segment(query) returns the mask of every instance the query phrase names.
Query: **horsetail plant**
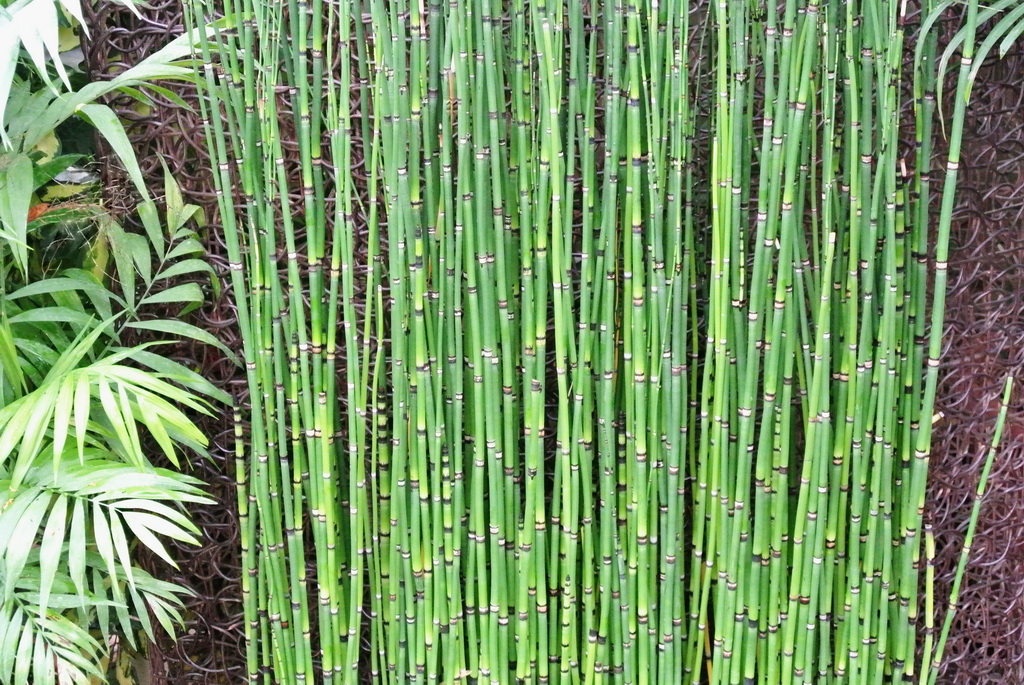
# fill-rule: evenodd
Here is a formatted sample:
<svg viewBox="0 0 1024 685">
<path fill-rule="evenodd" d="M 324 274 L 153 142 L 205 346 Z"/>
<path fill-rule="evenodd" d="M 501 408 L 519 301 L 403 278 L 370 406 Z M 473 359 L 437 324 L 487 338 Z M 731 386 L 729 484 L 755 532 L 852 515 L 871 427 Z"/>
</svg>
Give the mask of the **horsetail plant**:
<svg viewBox="0 0 1024 685">
<path fill-rule="evenodd" d="M 404 682 L 828 683 L 857 685 L 934 678 L 949 626 L 935 642 L 935 600 L 918 578 L 935 545 L 923 528 L 952 208 L 979 3 L 969 0 L 949 157 L 937 228 L 932 228 L 931 149 L 939 68 L 933 24 L 948 4 L 925 3 L 919 27 L 896 0 L 748 2 L 505 0 L 287 0 L 191 0 L 189 21 L 200 26 L 219 14 L 228 28 L 198 42 L 207 125 L 250 391 L 236 411 L 248 669 L 250 682 Z M 912 91 L 914 155 L 901 144 L 907 91 Z"/>
</svg>

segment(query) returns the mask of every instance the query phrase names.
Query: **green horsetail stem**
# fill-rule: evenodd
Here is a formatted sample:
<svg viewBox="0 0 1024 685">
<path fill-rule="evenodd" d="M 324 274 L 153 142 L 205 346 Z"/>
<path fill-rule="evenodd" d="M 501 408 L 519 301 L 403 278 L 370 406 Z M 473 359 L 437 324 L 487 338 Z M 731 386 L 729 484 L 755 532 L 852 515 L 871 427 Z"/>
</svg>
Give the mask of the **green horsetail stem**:
<svg viewBox="0 0 1024 685">
<path fill-rule="evenodd" d="M 922 681 L 932 685 L 936 682 L 952 624 L 957 612 L 961 586 L 968 561 L 985 491 L 1004 428 L 1013 384 L 1013 377 L 1007 377 L 992 438 L 979 479 L 961 553 L 958 562 L 945 617 L 934 653 L 926 651 L 926 657 L 931 654 L 931 663 L 926 663 L 922 669 Z"/>
<path fill-rule="evenodd" d="M 196 46 L 205 119 L 249 388 L 234 413 L 248 678 L 251 683 L 574 683 L 764 685 L 935 682 L 1006 406 L 983 473 L 946 620 L 936 640 L 935 541 L 924 521 L 954 194 L 977 24 L 992 13 L 968 1 L 946 173 L 936 225 L 931 155 L 938 74 L 936 22 L 949 3 L 926 3 L 917 28 L 898 0 L 716 2 L 694 8 L 680 0 L 450 0 L 190 0 L 187 18 L 194 27 L 224 17 Z M 908 170 L 900 135 L 910 124 L 918 144 Z M 915 120 L 900 118 L 909 92 Z"/>
</svg>

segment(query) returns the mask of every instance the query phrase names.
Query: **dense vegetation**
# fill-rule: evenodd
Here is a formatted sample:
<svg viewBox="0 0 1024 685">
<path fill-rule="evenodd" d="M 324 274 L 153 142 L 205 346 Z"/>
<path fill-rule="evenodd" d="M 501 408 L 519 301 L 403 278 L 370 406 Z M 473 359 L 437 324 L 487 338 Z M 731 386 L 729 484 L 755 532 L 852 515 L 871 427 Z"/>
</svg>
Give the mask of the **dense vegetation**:
<svg viewBox="0 0 1024 685">
<path fill-rule="evenodd" d="M 161 538 L 199 543 L 186 505 L 208 502 L 197 479 L 153 464 L 205 453 L 206 440 L 192 420 L 233 400 L 159 350 L 169 336 L 218 345 L 213 336 L 179 318 L 204 302 L 203 281 L 220 288 L 201 246 L 203 218 L 167 172 L 162 197 L 151 198 L 121 122 L 101 98 L 115 92 L 146 101 L 146 87 L 186 106 L 155 79 L 195 82 L 211 157 L 249 391 L 233 401 L 248 682 L 517 682 L 934 684 L 1012 388 L 1008 379 L 951 597 L 936 597 L 926 496 L 952 216 L 969 91 L 982 57 L 1021 35 L 1019 2 L 775 2 L 457 0 L 412 4 L 405 0 L 186 0 L 186 36 L 109 81 L 90 83 L 65 58 L 62 41 L 83 18 L 78 0 L 0 0 L 0 487 L 0 684 L 102 682 L 118 636 L 130 644 L 181 623 L 182 588 L 149 575 L 138 562 L 138 546 L 173 564 Z M 93 126 L 123 165 L 140 198 L 135 216 L 113 216 L 95 192 L 62 199 L 53 191 L 89 160 L 61 152 L 72 117 Z M 938 113 L 942 85 L 956 90 L 951 112 Z M 937 172 L 933 143 L 944 135 L 945 171 Z M 942 34 L 950 16 L 964 28 Z"/>
</svg>

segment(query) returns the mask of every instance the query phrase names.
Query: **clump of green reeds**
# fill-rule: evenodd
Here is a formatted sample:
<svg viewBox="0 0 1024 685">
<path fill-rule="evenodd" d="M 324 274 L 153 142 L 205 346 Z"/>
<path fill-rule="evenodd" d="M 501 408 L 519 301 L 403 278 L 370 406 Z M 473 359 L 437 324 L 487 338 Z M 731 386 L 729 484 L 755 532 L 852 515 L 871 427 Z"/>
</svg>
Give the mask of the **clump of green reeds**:
<svg viewBox="0 0 1024 685">
<path fill-rule="evenodd" d="M 933 585 L 921 581 L 922 523 L 940 347 L 949 232 L 978 5 L 970 0 L 940 214 L 933 226 L 932 153 L 937 39 L 926 30 L 907 37 L 906 4 L 890 0 L 837 3 L 726 0 L 694 8 L 681 1 L 384 0 L 193 1 L 194 24 L 222 11 L 226 28 L 201 44 L 206 113 L 249 381 L 248 407 L 238 412 L 238 473 L 250 681 L 282 683 L 356 681 L 368 673 L 379 682 L 866 683 L 934 680 L 948 625 L 935 646 Z M 909 168 L 900 139 L 907 91 L 912 91 L 916 148 Z"/>
</svg>

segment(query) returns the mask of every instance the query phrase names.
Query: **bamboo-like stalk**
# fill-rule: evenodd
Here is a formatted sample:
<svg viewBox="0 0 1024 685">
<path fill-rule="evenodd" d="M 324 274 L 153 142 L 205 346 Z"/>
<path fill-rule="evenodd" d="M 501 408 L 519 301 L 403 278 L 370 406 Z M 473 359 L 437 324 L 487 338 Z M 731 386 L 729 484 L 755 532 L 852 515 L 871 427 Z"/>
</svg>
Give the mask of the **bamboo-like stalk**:
<svg viewBox="0 0 1024 685">
<path fill-rule="evenodd" d="M 922 681 L 933 685 L 937 680 L 945 647 L 956 613 L 962 583 L 979 517 L 982 501 L 997 451 L 1003 434 L 1013 383 L 1013 377 L 1007 377 L 990 445 L 987 452 L 978 483 L 961 553 L 959 557 L 946 613 L 934 652 L 925 650 L 925 655 L 931 655 L 931 663 L 925 663 L 922 669 Z"/>
</svg>

